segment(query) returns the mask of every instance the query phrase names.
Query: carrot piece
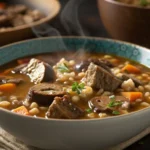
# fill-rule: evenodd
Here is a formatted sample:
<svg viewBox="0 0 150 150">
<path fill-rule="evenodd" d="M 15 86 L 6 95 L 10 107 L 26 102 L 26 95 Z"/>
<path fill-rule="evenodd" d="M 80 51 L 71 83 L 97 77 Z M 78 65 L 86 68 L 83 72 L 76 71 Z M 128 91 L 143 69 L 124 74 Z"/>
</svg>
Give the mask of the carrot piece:
<svg viewBox="0 0 150 150">
<path fill-rule="evenodd" d="M 0 3 L 0 9 L 5 9 L 6 5 L 5 3 L 1 2 Z"/>
<path fill-rule="evenodd" d="M 127 98 L 132 102 L 136 100 L 137 99 L 142 99 L 143 97 L 143 96 L 142 92 L 121 92 L 122 95 Z"/>
<path fill-rule="evenodd" d="M 7 69 L 2 73 L 5 75 L 9 74 L 12 70 L 12 68 L 8 69 Z"/>
<path fill-rule="evenodd" d="M 16 85 L 12 83 L 8 83 L 0 85 L 0 91 L 5 92 L 10 92 L 16 89 Z"/>
<path fill-rule="evenodd" d="M 18 114 L 25 115 L 29 115 L 29 113 L 26 107 L 25 106 L 21 106 L 17 108 L 12 110 L 12 112 L 14 112 Z"/>
<path fill-rule="evenodd" d="M 123 72 L 126 71 L 130 73 L 141 73 L 140 69 L 130 64 L 128 64 L 124 67 L 123 67 L 121 71 Z"/>
</svg>

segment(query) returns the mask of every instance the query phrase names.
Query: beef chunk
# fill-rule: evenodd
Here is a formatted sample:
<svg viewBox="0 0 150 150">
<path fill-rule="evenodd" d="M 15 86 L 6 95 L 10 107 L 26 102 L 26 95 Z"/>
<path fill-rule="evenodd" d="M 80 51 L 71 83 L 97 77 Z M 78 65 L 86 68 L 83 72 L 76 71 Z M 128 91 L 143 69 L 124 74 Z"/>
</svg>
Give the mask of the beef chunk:
<svg viewBox="0 0 150 150">
<path fill-rule="evenodd" d="M 19 5 L 9 6 L 6 10 L 8 15 L 9 14 L 24 14 L 27 10 L 28 9 L 25 5 L 19 4 L 21 5 L 17 4 Z"/>
<path fill-rule="evenodd" d="M 79 118 L 84 115 L 84 114 L 83 110 L 78 107 L 74 104 L 72 103 L 69 97 L 70 96 L 65 95 L 64 97 L 55 97 L 55 98 L 52 104 L 51 104 L 47 113 L 47 117 L 49 118 L 70 119 L 74 119 Z"/>
<path fill-rule="evenodd" d="M 22 25 L 26 24 L 25 23 L 25 22 L 22 15 L 16 15 L 15 18 L 14 17 L 11 21 L 11 24 L 15 27 Z"/>
<path fill-rule="evenodd" d="M 10 83 L 19 84 L 23 82 L 23 79 L 21 78 L 14 78 L 7 76 L 1 76 L 0 79 L 0 84 Z"/>
<path fill-rule="evenodd" d="M 26 74 L 30 77 L 31 81 L 35 83 L 48 82 L 50 81 L 51 82 L 55 80 L 55 75 L 54 71 L 50 65 L 37 59 L 33 58 L 32 58 L 28 64 L 28 65 L 23 68 L 22 68 L 20 72 L 24 74 Z"/>
<path fill-rule="evenodd" d="M 16 67 L 11 71 L 14 73 L 20 73 L 20 72 L 23 68 L 27 66 L 27 64 L 22 64 Z"/>
<path fill-rule="evenodd" d="M 60 97 L 64 95 L 66 93 L 63 90 L 62 86 L 61 86 L 57 84 L 44 83 L 40 83 L 40 84 L 35 85 L 32 87 L 30 89 L 27 96 L 27 100 L 33 102 L 37 102 L 38 104 L 45 105 L 50 105 L 56 96 L 60 96 Z"/>
<path fill-rule="evenodd" d="M 4 15 L 0 15 L 0 27 L 4 27 L 5 25 L 5 27 L 10 26 L 10 24 L 9 17 L 7 15 L 3 14 Z"/>
<path fill-rule="evenodd" d="M 12 78 L 10 79 L 4 79 L 3 78 L 2 83 L 10 83 L 19 84 L 23 82 L 23 79 L 19 78 Z"/>
<path fill-rule="evenodd" d="M 110 112 L 114 110 L 117 110 L 118 108 L 127 109 L 129 108 L 129 104 L 130 104 L 128 99 L 122 96 L 115 96 L 113 100 L 108 96 L 98 96 L 100 97 L 95 97 L 90 100 L 89 103 L 90 107 L 92 107 L 96 113 L 97 112 L 110 111 Z"/>
<path fill-rule="evenodd" d="M 87 85 L 92 87 L 96 89 L 101 89 L 101 88 L 105 90 L 106 91 L 113 91 L 117 89 L 120 84 L 121 86 L 122 81 L 114 76 L 114 75 L 109 72 L 103 68 L 92 63 L 89 66 L 87 71 L 86 72 L 84 79 L 83 79 Z"/>
<path fill-rule="evenodd" d="M 89 58 L 88 60 L 85 60 L 81 62 L 81 63 L 76 65 L 76 70 L 80 72 L 82 71 L 86 71 L 91 62 L 99 66 L 100 66 L 110 72 L 110 67 L 113 67 L 113 64 L 110 62 L 104 59 Z"/>
<path fill-rule="evenodd" d="M 44 15 L 38 10 L 29 10 L 27 13 L 28 18 L 30 16 L 31 17 L 33 21 L 37 21 L 44 17 Z"/>
<path fill-rule="evenodd" d="M 142 82 L 135 78 L 136 77 L 131 77 L 131 76 L 127 74 L 123 74 L 121 77 L 122 80 L 125 81 L 129 79 L 133 79 L 132 80 L 137 88 L 139 86 L 142 85 Z"/>
</svg>

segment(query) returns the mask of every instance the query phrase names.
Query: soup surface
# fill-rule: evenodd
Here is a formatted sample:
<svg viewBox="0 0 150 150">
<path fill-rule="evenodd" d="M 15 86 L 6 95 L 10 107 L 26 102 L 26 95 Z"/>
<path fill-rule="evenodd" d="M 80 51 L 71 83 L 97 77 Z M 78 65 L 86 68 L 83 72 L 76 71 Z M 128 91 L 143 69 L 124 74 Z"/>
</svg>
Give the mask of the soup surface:
<svg viewBox="0 0 150 150">
<path fill-rule="evenodd" d="M 72 52 L 66 52 L 45 54 L 17 60 L 1 67 L 0 78 L 0 107 L 22 115 L 37 117 L 67 119 L 83 119 L 102 118 L 110 116 L 115 116 L 125 114 L 145 108 L 150 105 L 150 69 L 138 63 L 119 57 L 110 55 L 86 52 L 83 56 L 82 52 L 78 53 Z"/>
<path fill-rule="evenodd" d="M 122 2 L 128 4 L 139 6 L 145 6 L 143 7 L 150 6 L 150 0 L 116 0 L 114 1 Z"/>
</svg>

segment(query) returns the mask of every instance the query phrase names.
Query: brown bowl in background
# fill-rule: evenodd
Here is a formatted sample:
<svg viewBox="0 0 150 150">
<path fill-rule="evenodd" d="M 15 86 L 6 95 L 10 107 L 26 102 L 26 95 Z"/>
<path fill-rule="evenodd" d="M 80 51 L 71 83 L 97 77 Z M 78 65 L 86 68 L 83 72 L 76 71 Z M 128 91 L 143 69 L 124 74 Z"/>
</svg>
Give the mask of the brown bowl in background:
<svg viewBox="0 0 150 150">
<path fill-rule="evenodd" d="M 112 38 L 113 38 L 134 43 L 138 44 L 143 46 L 150 47 L 150 8 L 148 8 L 137 6 L 130 5 L 118 2 L 116 2 L 112 0 L 98 0 L 98 6 L 101 18 L 104 25 L 104 26 Z"/>
<path fill-rule="evenodd" d="M 37 9 L 41 11 L 41 12 L 46 16 L 38 21 L 34 22 L 30 24 L 23 25 L 16 27 L 9 28 L 4 31 L 5 32 L 0 32 L 0 46 L 14 42 L 23 40 L 27 39 L 32 38 L 34 34 L 33 35 L 32 29 L 35 28 L 35 27 L 48 22 L 52 19 L 59 13 L 60 9 L 60 5 L 59 1 L 55 0 L 12 0 L 11 3 L 14 4 L 24 4 L 34 9 Z M 9 0 L 8 2 L 10 2 Z"/>
</svg>

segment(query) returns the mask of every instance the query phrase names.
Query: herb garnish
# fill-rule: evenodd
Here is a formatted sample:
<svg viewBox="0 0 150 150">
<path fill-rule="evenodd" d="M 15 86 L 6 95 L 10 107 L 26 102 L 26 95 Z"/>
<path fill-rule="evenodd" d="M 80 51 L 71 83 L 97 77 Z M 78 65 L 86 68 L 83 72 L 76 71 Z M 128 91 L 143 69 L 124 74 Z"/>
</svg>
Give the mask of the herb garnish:
<svg viewBox="0 0 150 150">
<path fill-rule="evenodd" d="M 150 4 L 147 0 L 140 0 L 140 5 L 142 6 L 146 6 Z"/>
<path fill-rule="evenodd" d="M 108 105 L 108 107 L 114 107 L 122 105 L 122 102 L 118 101 L 115 100 L 115 96 L 113 95 L 109 97 L 111 100 Z"/>
<path fill-rule="evenodd" d="M 120 112 L 118 111 L 113 111 L 112 114 L 115 115 L 120 115 Z"/>
<path fill-rule="evenodd" d="M 141 141 L 137 144 L 143 145 L 144 143 L 145 142 Z"/>
<path fill-rule="evenodd" d="M 70 70 L 66 64 L 64 63 L 60 65 L 59 65 L 57 69 L 61 72 L 69 72 Z"/>
<path fill-rule="evenodd" d="M 86 109 L 87 114 L 88 113 L 91 113 L 92 111 L 92 109 L 90 108 L 88 109 Z"/>
<path fill-rule="evenodd" d="M 74 91 L 78 94 L 80 94 L 84 88 L 85 84 L 84 86 L 84 83 L 80 83 L 80 84 L 76 82 L 75 81 L 72 85 L 72 91 Z"/>
</svg>

